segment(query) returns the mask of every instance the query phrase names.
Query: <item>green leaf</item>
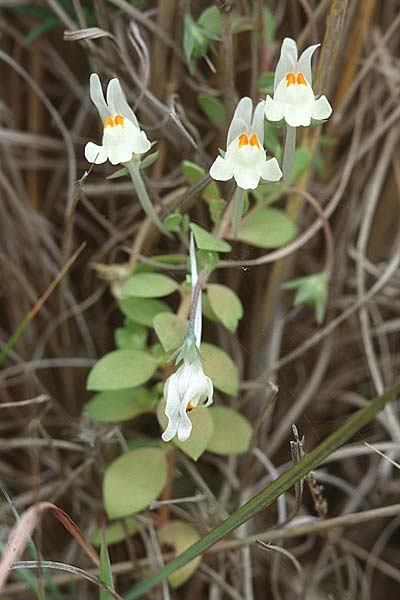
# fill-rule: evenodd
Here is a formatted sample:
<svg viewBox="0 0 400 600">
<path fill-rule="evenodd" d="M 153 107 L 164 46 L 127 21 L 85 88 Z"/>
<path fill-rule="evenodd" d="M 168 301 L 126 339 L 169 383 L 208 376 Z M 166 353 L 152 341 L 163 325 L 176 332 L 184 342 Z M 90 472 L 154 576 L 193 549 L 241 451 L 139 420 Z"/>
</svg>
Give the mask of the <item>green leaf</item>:
<svg viewBox="0 0 400 600">
<path fill-rule="evenodd" d="M 208 33 L 215 37 L 219 36 L 221 32 L 221 19 L 219 11 L 216 6 L 210 6 L 202 12 L 200 16 L 197 20 L 198 25 L 199 25 Z"/>
<path fill-rule="evenodd" d="M 181 168 L 182 172 L 185 176 L 191 185 L 193 185 L 202 179 L 206 175 L 206 171 L 200 166 L 188 160 L 184 160 L 181 164 Z M 209 202 L 220 199 L 220 194 L 219 189 L 214 180 L 207 185 L 201 193 L 202 198 Z"/>
<path fill-rule="evenodd" d="M 130 297 L 151 298 L 163 297 L 171 294 L 178 288 L 177 283 L 172 279 L 164 275 L 157 273 L 142 273 L 140 274 L 136 274 L 129 278 L 122 287 L 121 290 L 122 294 Z"/>
<path fill-rule="evenodd" d="M 279 210 L 260 206 L 255 208 L 243 221 L 240 227 L 238 235 L 238 239 L 251 245 L 263 248 L 278 248 L 290 242 L 296 235 L 297 229 L 296 225 L 286 214 Z"/>
<path fill-rule="evenodd" d="M 219 323 L 221 321 L 220 320 L 215 313 L 211 306 L 211 304 L 207 294 L 204 291 L 202 294 L 202 312 L 205 317 L 209 320 L 213 322 Z"/>
<path fill-rule="evenodd" d="M 214 424 L 214 430 L 207 447 L 207 450 L 219 455 L 233 455 L 245 453 L 248 451 L 252 435 L 252 428 L 248 420 L 236 411 L 228 407 L 219 405 L 209 408 Z"/>
<path fill-rule="evenodd" d="M 129 175 L 129 172 L 127 168 L 126 167 L 122 167 L 110 175 L 105 178 L 108 180 L 110 180 L 120 178 L 124 176 Z"/>
<path fill-rule="evenodd" d="M 121 389 L 101 392 L 95 395 L 85 406 L 85 410 L 94 421 L 101 422 L 120 422 L 129 420 L 139 415 L 147 412 L 151 412 L 157 401 L 157 397 L 147 388 L 140 388 Z"/>
<path fill-rule="evenodd" d="M 175 232 L 179 232 L 181 230 L 182 220 L 182 214 L 178 212 L 174 212 L 166 217 L 163 222 L 163 224 L 167 231 Z"/>
<path fill-rule="evenodd" d="M 224 211 L 227 205 L 226 201 L 221 198 L 217 199 L 216 198 L 211 200 L 209 208 L 210 217 L 214 225 L 219 225 L 222 219 Z"/>
<path fill-rule="evenodd" d="M 228 354 L 223 350 L 213 344 L 203 343 L 201 346 L 201 354 L 203 359 L 202 364 L 205 374 L 211 378 L 215 387 L 219 390 L 229 395 L 236 396 L 239 388 L 239 378 L 238 371 L 236 366 Z"/>
<path fill-rule="evenodd" d="M 157 335 L 165 351 L 168 352 L 177 348 L 182 345 L 183 341 L 188 330 L 188 321 L 170 313 L 159 313 L 154 319 L 153 324 Z"/>
<path fill-rule="evenodd" d="M 132 298 L 134 297 L 119 301 L 119 307 L 124 314 L 132 320 L 145 326 L 152 327 L 154 318 L 158 314 L 164 312 L 173 312 L 169 305 L 162 301 L 154 299 Z"/>
<path fill-rule="evenodd" d="M 192 525 L 184 521 L 176 520 L 169 522 L 158 530 L 157 535 L 160 545 L 167 544 L 173 547 L 176 555 L 180 554 L 187 548 L 200 539 L 199 535 Z M 174 589 L 184 584 L 192 575 L 198 567 L 201 561 L 201 557 L 197 557 L 182 568 L 178 570 L 168 578 L 169 585 Z"/>
<path fill-rule="evenodd" d="M 158 497 L 166 484 L 168 467 L 165 453 L 159 448 L 146 447 L 128 451 L 115 460 L 107 469 L 103 481 L 103 494 L 106 512 L 110 518 L 121 518 L 138 512 L 148 507 L 150 503 Z"/>
<path fill-rule="evenodd" d="M 116 345 L 119 349 L 132 349 L 141 350 L 145 348 L 147 339 L 148 331 L 146 327 L 129 319 L 123 328 L 118 328 L 115 330 L 114 337 Z"/>
<path fill-rule="evenodd" d="M 199 93 L 197 96 L 197 101 L 200 107 L 212 124 L 216 125 L 223 132 L 225 128 L 226 113 L 224 105 L 221 101 L 214 97 L 204 93 Z"/>
<path fill-rule="evenodd" d="M 192 57 L 194 46 L 195 41 L 193 31 L 193 19 L 189 14 L 185 16 L 184 22 L 183 43 L 183 48 L 186 59 L 189 63 Z"/>
<path fill-rule="evenodd" d="M 269 46 L 273 43 L 275 39 L 275 30 L 276 24 L 274 15 L 269 7 L 265 5 L 264 10 L 264 28 L 266 39 Z"/>
<path fill-rule="evenodd" d="M 204 250 L 220 252 L 231 252 L 231 246 L 226 242 L 214 236 L 199 226 L 193 223 L 190 223 L 190 228 L 194 234 L 197 246 L 199 249 Z"/>
<path fill-rule="evenodd" d="M 232 290 L 226 286 L 219 284 L 209 284 L 207 287 L 207 291 L 211 306 L 215 314 L 228 330 L 234 333 L 237 329 L 238 321 L 243 317 L 243 308 L 240 300 Z"/>
<path fill-rule="evenodd" d="M 141 351 L 135 350 L 117 350 L 107 354 L 100 359 L 90 371 L 87 382 L 87 389 L 96 391 L 117 390 L 138 386 L 142 384 L 152 377 L 156 369 L 156 364 L 151 355 Z"/>
<path fill-rule="evenodd" d="M 328 289 L 329 281 L 326 272 L 322 272 L 290 281 L 282 285 L 282 289 L 293 290 L 297 290 L 294 301 L 295 306 L 300 305 L 305 305 L 314 309 L 317 323 L 321 324 L 324 318 L 328 296 Z"/>
<path fill-rule="evenodd" d="M 54 29 L 62 24 L 58 17 L 53 16 L 46 19 L 37 25 L 33 28 L 31 30 L 25 38 L 24 40 L 25 44 L 29 44 L 39 37 L 45 33 Z"/>
<path fill-rule="evenodd" d="M 188 413 L 190 419 L 193 427 L 190 437 L 186 442 L 180 442 L 176 436 L 172 441 L 177 447 L 196 462 L 206 449 L 213 431 L 213 421 L 208 407 L 199 406 Z M 157 414 L 158 420 L 162 429 L 165 430 L 168 423 L 167 417 L 165 415 L 165 407 L 166 403 L 164 399 L 158 404 Z"/>
<path fill-rule="evenodd" d="M 100 556 L 100 581 L 108 586 L 112 589 L 114 589 L 113 578 L 111 569 L 111 565 L 108 552 L 107 545 L 104 538 L 101 545 Z M 100 588 L 100 600 L 112 600 L 113 596 L 106 590 Z"/>
<path fill-rule="evenodd" d="M 114 522 L 105 528 L 105 540 L 108 546 L 110 546 L 125 540 L 128 536 L 133 535 L 140 529 L 139 522 L 135 519 L 130 517 L 120 521 Z M 102 529 L 98 529 L 93 535 L 90 540 L 92 544 L 97 547 L 101 546 L 103 533 Z"/>
<path fill-rule="evenodd" d="M 257 91 L 261 94 L 266 94 L 273 95 L 274 91 L 274 72 L 265 72 L 258 78 L 257 83 Z"/>
<path fill-rule="evenodd" d="M 125 600 L 135 600 L 141 597 L 156 585 L 211 547 L 229 534 L 274 503 L 281 495 L 288 491 L 298 482 L 318 466 L 337 449 L 348 441 L 379 414 L 390 400 L 396 397 L 400 392 L 400 385 L 398 384 L 389 389 L 381 396 L 376 398 L 364 408 L 358 411 L 345 421 L 345 423 L 296 464 L 282 474 L 265 488 L 191 546 L 161 569 L 138 584 L 125 595 Z"/>
<path fill-rule="evenodd" d="M 153 164 L 154 164 L 158 157 L 159 152 L 158 150 L 146 156 L 140 161 L 140 169 L 142 170 L 147 168 Z"/>
</svg>

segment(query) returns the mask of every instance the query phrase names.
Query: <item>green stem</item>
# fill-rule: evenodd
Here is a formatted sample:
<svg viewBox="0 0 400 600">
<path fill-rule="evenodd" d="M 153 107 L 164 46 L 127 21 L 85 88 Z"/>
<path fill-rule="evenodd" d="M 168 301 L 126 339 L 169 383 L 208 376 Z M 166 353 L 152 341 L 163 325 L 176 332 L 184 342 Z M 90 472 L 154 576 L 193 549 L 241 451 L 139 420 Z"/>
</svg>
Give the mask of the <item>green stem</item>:
<svg viewBox="0 0 400 600">
<path fill-rule="evenodd" d="M 225 536 L 269 506 L 279 497 L 286 492 L 311 471 L 316 468 L 339 447 L 349 440 L 375 417 L 391 399 L 400 393 L 400 384 L 389 389 L 385 394 L 376 398 L 364 408 L 358 411 L 338 430 L 333 433 L 314 450 L 274 481 L 271 484 L 207 534 L 160 570 L 142 581 L 125 596 L 125 600 L 134 600 L 140 597 L 171 574 L 204 552 Z"/>
<path fill-rule="evenodd" d="M 284 184 L 285 183 L 290 185 L 293 173 L 294 159 L 296 143 L 296 128 L 291 126 L 287 125 L 286 130 L 286 135 L 284 145 L 282 162 L 283 180 Z"/>
<path fill-rule="evenodd" d="M 153 206 L 145 186 L 140 170 L 138 161 L 132 160 L 125 164 L 130 175 L 141 205 L 145 213 L 161 232 L 165 234 L 167 233 L 158 215 Z"/>
<path fill-rule="evenodd" d="M 245 190 L 237 186 L 232 198 L 233 206 L 233 210 L 231 220 L 233 235 L 236 239 L 239 229 L 242 215 L 243 211 L 244 198 Z"/>
</svg>

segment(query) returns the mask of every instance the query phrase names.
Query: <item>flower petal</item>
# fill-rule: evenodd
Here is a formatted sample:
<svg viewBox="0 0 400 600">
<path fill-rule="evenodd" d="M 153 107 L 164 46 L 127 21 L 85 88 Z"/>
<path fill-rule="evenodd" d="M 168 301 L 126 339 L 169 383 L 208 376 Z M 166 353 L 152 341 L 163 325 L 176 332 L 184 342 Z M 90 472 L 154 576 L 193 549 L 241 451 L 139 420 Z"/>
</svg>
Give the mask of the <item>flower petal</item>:
<svg viewBox="0 0 400 600">
<path fill-rule="evenodd" d="M 110 114 L 110 112 L 105 101 L 101 83 L 99 76 L 95 73 L 90 74 L 90 97 L 95 106 L 99 113 L 101 119 L 103 123 L 107 118 Z"/>
<path fill-rule="evenodd" d="M 257 188 L 259 183 L 260 175 L 255 167 L 251 167 L 237 166 L 234 171 L 234 177 L 236 182 L 238 186 L 245 190 Z"/>
<path fill-rule="evenodd" d="M 107 103 L 112 114 L 120 114 L 131 121 L 139 129 L 139 125 L 136 116 L 128 104 L 119 82 L 118 78 L 114 78 L 110 80 L 107 89 Z"/>
<path fill-rule="evenodd" d="M 220 156 L 218 156 L 211 167 L 209 172 L 211 177 L 216 180 L 221 181 L 226 181 L 232 178 L 233 174 L 233 170 L 232 166 L 229 161 L 225 160 Z"/>
<path fill-rule="evenodd" d="M 315 100 L 312 105 L 311 115 L 313 119 L 320 120 L 328 119 L 332 112 L 332 108 L 329 102 L 325 96 L 321 96 L 321 97 Z"/>
<path fill-rule="evenodd" d="M 274 92 L 278 85 L 288 72 L 294 71 L 296 67 L 298 56 L 297 47 L 296 43 L 293 39 L 289 38 L 285 38 L 282 44 L 280 56 L 275 72 L 274 85 Z"/>
<path fill-rule="evenodd" d="M 178 439 L 180 442 L 184 442 L 188 440 L 190 436 L 192 429 L 192 423 L 186 411 L 186 405 L 182 404 L 180 410 L 180 420 L 178 430 Z"/>
<path fill-rule="evenodd" d="M 115 126 L 113 127 L 109 126 L 105 128 L 103 136 L 103 146 L 107 153 L 108 158 L 113 165 L 130 161 L 132 157 L 132 145 L 130 137 L 127 133 L 125 126 Z"/>
<path fill-rule="evenodd" d="M 92 142 L 88 142 L 85 147 L 85 152 L 84 150 L 86 160 L 93 164 L 103 164 L 107 159 L 107 153 L 103 146 L 100 146 Z"/>
<path fill-rule="evenodd" d="M 255 133 L 261 145 L 263 145 L 264 141 L 264 119 L 265 103 L 264 101 L 260 101 L 255 108 L 253 117 L 251 125 L 251 133 Z"/>
<path fill-rule="evenodd" d="M 281 121 L 284 117 L 285 105 L 278 101 L 273 99 L 269 96 L 267 96 L 265 104 L 265 114 L 266 118 L 270 121 Z"/>
<path fill-rule="evenodd" d="M 276 158 L 271 159 L 266 161 L 261 164 L 259 168 L 259 173 L 262 178 L 267 181 L 279 181 L 282 177 L 282 172 L 280 168 L 279 164 Z"/>
<path fill-rule="evenodd" d="M 303 73 L 306 79 L 311 86 L 312 84 L 312 75 L 311 60 L 312 56 L 315 51 L 321 44 L 316 44 L 311 46 L 310 46 L 303 51 L 299 58 L 297 65 L 297 72 Z"/>
<path fill-rule="evenodd" d="M 131 146 L 131 151 L 135 154 L 139 155 L 144 153 L 148 151 L 151 147 L 151 143 L 148 139 L 144 131 L 142 131 L 128 119 L 125 119 L 124 124 L 125 135 L 129 138 Z"/>
<path fill-rule="evenodd" d="M 234 113 L 228 132 L 227 137 L 227 146 L 236 138 L 242 133 L 249 132 L 253 109 L 253 104 L 252 100 L 248 97 L 243 97 L 239 102 Z"/>
<path fill-rule="evenodd" d="M 311 122 L 311 110 L 312 104 L 307 103 L 304 105 L 290 105 L 286 106 L 285 111 L 284 117 L 287 124 L 293 127 L 304 126 L 309 126 Z"/>
</svg>

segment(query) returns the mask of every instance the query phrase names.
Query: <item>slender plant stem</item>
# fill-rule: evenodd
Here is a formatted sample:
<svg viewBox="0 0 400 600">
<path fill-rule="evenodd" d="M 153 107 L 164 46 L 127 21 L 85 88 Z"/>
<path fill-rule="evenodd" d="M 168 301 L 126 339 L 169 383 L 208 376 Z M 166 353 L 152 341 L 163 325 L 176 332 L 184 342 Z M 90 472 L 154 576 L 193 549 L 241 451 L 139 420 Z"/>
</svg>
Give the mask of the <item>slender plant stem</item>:
<svg viewBox="0 0 400 600">
<path fill-rule="evenodd" d="M 243 211 L 244 198 L 245 190 L 239 187 L 236 187 L 232 200 L 233 202 L 233 211 L 231 219 L 233 237 L 236 238 L 238 233 L 242 215 Z"/>
<path fill-rule="evenodd" d="M 134 160 L 125 163 L 131 178 L 143 210 L 150 219 L 164 234 L 167 233 L 160 220 L 153 206 L 147 191 L 140 171 L 139 164 Z"/>
<path fill-rule="evenodd" d="M 291 126 L 287 125 L 286 130 L 286 135 L 284 145 L 282 163 L 283 179 L 283 183 L 290 184 L 291 182 L 293 170 L 296 141 L 296 128 Z"/>
<path fill-rule="evenodd" d="M 358 411 L 339 429 L 332 434 L 314 450 L 291 468 L 211 531 L 160 570 L 140 583 L 125 596 L 125 600 L 134 600 L 140 597 L 171 574 L 204 552 L 225 536 L 269 506 L 294 485 L 319 465 L 339 447 L 346 442 L 372 420 L 385 406 L 390 400 L 400 393 L 400 384 L 389 389 L 385 394 L 376 398 L 364 408 Z"/>
</svg>

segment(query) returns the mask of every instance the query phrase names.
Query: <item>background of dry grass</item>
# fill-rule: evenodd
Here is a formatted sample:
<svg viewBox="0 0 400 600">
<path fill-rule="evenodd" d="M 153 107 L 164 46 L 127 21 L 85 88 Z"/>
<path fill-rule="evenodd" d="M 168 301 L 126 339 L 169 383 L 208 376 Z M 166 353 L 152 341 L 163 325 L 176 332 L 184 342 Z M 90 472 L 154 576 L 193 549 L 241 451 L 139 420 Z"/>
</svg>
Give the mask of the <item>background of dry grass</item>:
<svg viewBox="0 0 400 600">
<path fill-rule="evenodd" d="M 19 512 L 42 498 L 61 505 L 87 534 L 102 520 L 101 478 L 106 464 L 117 453 L 119 428 L 96 425 L 80 414 L 88 395 L 84 388 L 88 368 L 112 346 L 112 334 L 121 317 L 105 282 L 99 279 L 90 264 L 127 261 L 127 247 L 142 256 L 183 251 L 178 241 L 161 240 L 155 228 L 143 229 L 142 214 L 127 180 L 105 181 L 111 167 L 96 166 L 82 186 L 75 184 L 88 167 L 82 153 L 85 142 L 93 138 L 99 124 L 88 96 L 88 73 L 101 72 L 104 81 L 117 75 L 150 138 L 158 140 L 159 158 L 146 174 L 154 201 L 164 203 L 173 194 L 198 222 L 207 223 L 207 215 L 180 172 L 180 161 L 191 159 L 207 168 L 225 139 L 209 123 L 194 99 L 200 90 L 224 99 L 229 115 L 239 95 L 256 95 L 257 76 L 275 66 L 281 39 L 288 34 L 304 45 L 325 39 L 318 66 L 316 89 L 330 97 L 335 111 L 322 133 L 335 139 L 335 146 L 324 148 L 325 168 L 322 174 L 307 173 L 297 185 L 317 197 L 333 228 L 335 261 L 326 321 L 318 328 L 309 309 L 292 307 L 292 295 L 280 291 L 279 281 L 321 270 L 325 242 L 319 232 L 284 263 L 219 269 L 214 280 L 227 284 L 241 296 L 246 314 L 235 337 L 215 324 L 206 326 L 206 338 L 229 351 L 240 369 L 243 393 L 233 402 L 259 429 L 252 452 L 246 457 L 223 459 L 206 455 L 200 466 L 183 459 L 174 497 L 203 493 L 201 501 L 171 508 L 172 513 L 193 522 L 204 532 L 264 486 L 291 462 L 289 442 L 293 422 L 311 449 L 344 421 L 347 415 L 395 382 L 399 372 L 399 243 L 400 138 L 399 1 L 349 0 L 266 2 L 276 16 L 277 42 L 268 45 L 257 17 L 263 1 L 218 2 L 225 25 L 227 12 L 235 7 L 252 22 L 262 41 L 257 49 L 250 31 L 232 39 L 226 26 L 213 74 L 205 62 L 190 76 L 182 50 L 183 13 L 188 3 L 172 0 L 141 3 L 118 0 L 71 1 L 69 10 L 55 0 L 33 3 L 51 9 L 62 23 L 29 44 L 25 39 L 38 19 L 14 10 L 21 2 L 0 2 L 0 101 L 1 340 L 4 344 L 79 245 L 87 243 L 76 261 L 18 341 L 0 372 L 0 478 Z M 352 525 L 351 517 L 341 527 L 288 540 L 274 539 L 272 549 L 244 545 L 240 540 L 283 523 L 293 514 L 333 517 L 385 507 L 399 500 L 399 471 L 363 443 L 367 441 L 395 459 L 400 455 L 398 408 L 395 403 L 348 448 L 337 452 L 315 475 L 318 485 L 305 486 L 302 498 L 287 493 L 275 507 L 241 528 L 238 543 L 211 551 L 194 577 L 173 598 L 309 598 L 396 599 L 400 594 L 399 515 Z M 132 569 L 147 562 L 156 567 L 153 528 L 110 549 L 120 595 L 133 585 Z M 90 564 L 60 525 L 45 517 L 34 538 L 44 557 L 90 570 Z M 96 598 L 99 590 L 81 579 L 74 589 L 71 574 L 54 574 L 62 598 Z M 107 35 L 96 41 L 62 34 L 87 27 L 87 8 Z M 316 219 L 310 208 L 301 208 L 298 199 L 288 199 L 287 210 L 298 218 L 302 232 Z M 8 584 L 4 598 L 34 597 L 17 575 Z M 152 418 L 120 427 L 128 440 L 138 428 L 155 434 L 158 425 Z M 236 244 L 229 260 L 243 261 L 260 257 L 261 251 Z M 2 541 L 14 522 L 7 501 L 0 506 Z M 317 151 L 319 128 L 303 131 L 303 143 Z M 211 2 L 191 1 L 194 16 Z M 272 395 L 268 379 L 279 385 L 278 395 Z M 207 483 L 211 482 L 217 505 L 210 498 Z M 165 589 L 150 596 L 167 597 Z"/>
</svg>

